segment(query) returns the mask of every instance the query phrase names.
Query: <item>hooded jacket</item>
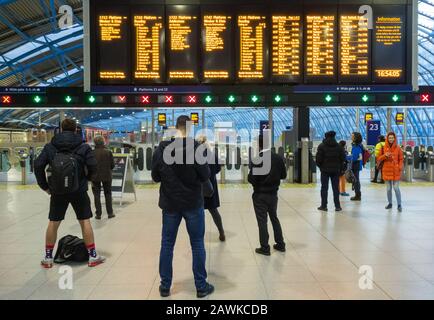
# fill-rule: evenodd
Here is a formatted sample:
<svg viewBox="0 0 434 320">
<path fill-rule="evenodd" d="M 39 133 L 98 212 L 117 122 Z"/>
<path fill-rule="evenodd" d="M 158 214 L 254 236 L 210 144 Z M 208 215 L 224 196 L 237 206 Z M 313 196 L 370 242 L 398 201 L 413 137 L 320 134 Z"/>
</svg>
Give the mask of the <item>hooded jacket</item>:
<svg viewBox="0 0 434 320">
<path fill-rule="evenodd" d="M 194 158 L 194 154 L 199 144 L 194 140 L 190 138 L 175 138 L 168 141 L 162 141 L 153 154 L 151 171 L 152 179 L 156 182 L 160 182 L 160 188 L 159 207 L 165 212 L 171 213 L 186 210 L 193 210 L 204 206 L 202 183 L 206 181 L 210 178 L 210 170 L 208 164 L 198 164 Z M 182 155 L 183 161 L 177 161 L 168 164 L 164 160 L 164 153 L 166 148 L 171 148 L 167 152 L 171 151 L 172 155 Z M 192 161 L 187 161 L 189 157 L 193 157 Z M 190 146 L 192 146 L 192 150 L 189 150 Z"/>
<path fill-rule="evenodd" d="M 329 174 L 341 174 L 345 170 L 346 166 L 346 156 L 345 151 L 343 147 L 337 143 L 336 139 L 331 137 L 326 137 L 323 141 L 318 147 L 316 157 L 316 165 L 320 168 L 321 172 Z"/>
<path fill-rule="evenodd" d="M 88 182 L 95 173 L 97 164 L 94 154 L 89 145 L 84 143 L 81 136 L 72 132 L 66 131 L 56 135 L 52 138 L 51 142 L 46 145 L 34 163 L 36 180 L 42 190 L 48 190 L 49 186 L 47 180 L 45 169 L 54 158 L 57 151 L 60 150 L 66 150 L 73 151 L 77 158 L 79 165 L 79 188 L 77 192 L 86 192 L 88 189 Z"/>
<path fill-rule="evenodd" d="M 397 181 L 401 180 L 401 175 L 403 167 L 403 153 L 401 149 L 397 143 L 397 139 L 395 133 L 391 132 L 387 135 L 385 144 L 381 151 L 377 161 L 378 164 L 383 162 L 382 173 L 382 178 L 386 181 Z M 392 134 L 395 138 L 394 142 L 391 146 L 387 138 Z M 386 154 L 390 153 L 389 158 Z"/>
</svg>

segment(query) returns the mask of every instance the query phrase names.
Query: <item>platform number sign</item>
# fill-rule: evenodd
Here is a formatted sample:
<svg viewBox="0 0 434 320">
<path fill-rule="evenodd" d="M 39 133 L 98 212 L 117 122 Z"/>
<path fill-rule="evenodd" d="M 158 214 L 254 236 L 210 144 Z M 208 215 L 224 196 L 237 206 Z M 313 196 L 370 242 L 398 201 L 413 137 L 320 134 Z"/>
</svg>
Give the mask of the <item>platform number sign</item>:
<svg viewBox="0 0 434 320">
<path fill-rule="evenodd" d="M 403 125 L 404 123 L 404 113 L 402 112 L 398 112 L 396 115 L 395 120 L 397 125 Z"/>
<path fill-rule="evenodd" d="M 365 124 L 369 123 L 368 122 L 373 120 L 373 113 L 365 113 Z"/>
<path fill-rule="evenodd" d="M 367 122 L 367 131 L 366 129 L 367 135 L 367 145 L 371 146 L 375 146 L 377 144 L 378 140 L 378 138 L 381 134 L 381 121 L 377 120 L 372 120 Z"/>
<path fill-rule="evenodd" d="M 158 125 L 164 127 L 166 126 L 166 119 L 167 121 L 166 113 L 159 113 L 158 116 Z"/>
<path fill-rule="evenodd" d="M 269 130 L 270 128 L 269 121 L 267 120 L 261 120 L 260 123 L 260 135 L 263 135 L 264 130 Z"/>
</svg>

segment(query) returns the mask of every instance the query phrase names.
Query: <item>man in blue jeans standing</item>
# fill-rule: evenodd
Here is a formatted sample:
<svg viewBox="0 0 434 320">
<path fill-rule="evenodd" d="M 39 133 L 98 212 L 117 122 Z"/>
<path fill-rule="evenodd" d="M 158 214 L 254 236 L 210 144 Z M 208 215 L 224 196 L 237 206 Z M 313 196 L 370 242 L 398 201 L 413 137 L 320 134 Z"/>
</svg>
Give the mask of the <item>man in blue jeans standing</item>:
<svg viewBox="0 0 434 320">
<path fill-rule="evenodd" d="M 207 181 L 210 177 L 210 170 L 207 163 L 198 164 L 195 158 L 195 154 L 198 144 L 194 139 L 187 137 L 187 123 L 191 121 L 188 116 L 180 116 L 177 120 L 176 127 L 178 131 L 178 136 L 160 143 L 153 156 L 152 163 L 152 177 L 155 182 L 161 182 L 160 191 L 159 206 L 163 213 L 163 222 L 159 269 L 161 278 L 160 293 L 161 297 L 169 297 L 172 283 L 173 270 L 172 266 L 174 245 L 176 241 L 179 225 L 184 217 L 192 248 L 194 280 L 197 291 L 197 297 L 202 298 L 214 292 L 214 287 L 206 281 L 207 275 L 205 266 L 206 254 L 204 242 L 205 226 L 205 219 L 203 198 L 202 183 Z"/>
</svg>

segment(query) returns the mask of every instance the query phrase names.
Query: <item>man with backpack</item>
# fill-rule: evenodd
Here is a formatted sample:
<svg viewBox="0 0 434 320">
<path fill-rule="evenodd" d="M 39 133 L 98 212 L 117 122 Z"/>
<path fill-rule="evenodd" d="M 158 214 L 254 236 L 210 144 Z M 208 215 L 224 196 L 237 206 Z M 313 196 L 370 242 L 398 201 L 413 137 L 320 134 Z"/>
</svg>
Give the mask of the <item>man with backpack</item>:
<svg viewBox="0 0 434 320">
<path fill-rule="evenodd" d="M 90 200 L 87 193 L 88 187 L 88 182 L 94 174 L 96 169 L 96 160 L 93 152 L 89 145 L 84 143 L 80 135 L 76 134 L 77 126 L 76 122 L 70 119 L 65 119 L 61 124 L 61 132 L 54 136 L 51 142 L 47 144 L 35 162 L 35 174 L 39 187 L 51 196 L 50 200 L 49 223 L 46 232 L 46 245 L 44 258 L 40 264 L 47 269 L 53 267 L 53 252 L 57 237 L 57 232 L 62 220 L 64 219 L 69 204 L 71 204 L 79 221 L 82 230 L 83 238 L 89 254 L 88 266 L 91 267 L 97 266 L 105 261 L 105 257 L 98 255 L 95 248 L 94 236 L 92 227 L 90 221 L 92 214 Z"/>
</svg>

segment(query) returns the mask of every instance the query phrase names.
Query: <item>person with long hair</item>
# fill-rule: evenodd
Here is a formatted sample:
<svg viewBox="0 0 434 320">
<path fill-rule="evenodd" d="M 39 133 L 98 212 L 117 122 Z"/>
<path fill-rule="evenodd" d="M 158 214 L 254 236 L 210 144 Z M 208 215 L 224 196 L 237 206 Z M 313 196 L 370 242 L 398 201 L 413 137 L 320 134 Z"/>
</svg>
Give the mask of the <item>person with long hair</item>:
<svg viewBox="0 0 434 320">
<path fill-rule="evenodd" d="M 385 145 L 380 154 L 377 160 L 378 164 L 382 166 L 382 172 L 383 178 L 387 185 L 387 192 L 388 204 L 386 207 L 387 211 L 392 208 L 392 188 L 394 189 L 397 201 L 398 207 L 398 211 L 402 212 L 401 192 L 399 187 L 403 165 L 403 153 L 401 149 L 398 145 L 396 135 L 394 132 L 390 132 L 387 136 Z"/>
<path fill-rule="evenodd" d="M 352 148 L 351 152 L 352 158 L 352 170 L 355 177 L 355 181 L 353 187 L 355 192 L 355 196 L 350 199 L 353 201 L 361 201 L 361 191 L 360 176 L 360 172 L 363 168 L 363 158 L 364 148 L 362 143 L 363 139 L 359 132 L 353 132 L 352 137 Z"/>
<path fill-rule="evenodd" d="M 378 138 L 378 142 L 375 147 L 375 156 L 376 160 L 377 160 L 381 152 L 384 147 L 385 143 L 385 137 L 382 135 L 381 134 Z M 377 164 L 375 167 L 375 174 L 373 180 L 370 182 L 374 183 L 378 183 L 378 177 L 381 170 L 381 169 Z M 382 177 L 379 183 L 384 183 L 384 181 Z"/>
</svg>

